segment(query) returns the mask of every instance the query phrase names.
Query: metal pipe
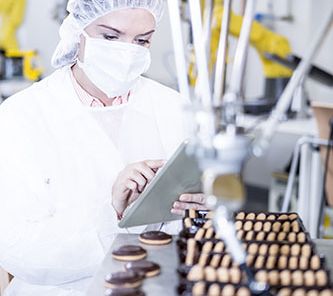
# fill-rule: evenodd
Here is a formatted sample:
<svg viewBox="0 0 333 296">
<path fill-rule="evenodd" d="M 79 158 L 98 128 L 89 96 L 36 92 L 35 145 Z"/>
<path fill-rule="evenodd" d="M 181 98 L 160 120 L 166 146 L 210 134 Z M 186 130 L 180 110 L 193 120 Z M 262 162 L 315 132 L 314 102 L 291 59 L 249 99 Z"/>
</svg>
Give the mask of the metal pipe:
<svg viewBox="0 0 333 296">
<path fill-rule="evenodd" d="M 308 230 L 310 234 L 311 238 L 318 238 L 318 234 L 320 215 L 321 209 L 322 199 L 324 199 L 323 190 L 323 180 L 324 176 L 323 175 L 322 164 L 319 150 L 317 149 L 312 152 L 312 159 L 310 177 L 311 184 L 310 185 L 309 201 L 306 202 L 309 209 L 309 226 Z"/>
<path fill-rule="evenodd" d="M 211 90 L 209 82 L 209 76 L 207 58 L 205 44 L 202 42 L 203 38 L 203 33 L 201 13 L 200 1 L 194 0 L 190 0 L 189 3 L 191 19 L 192 28 L 194 43 L 195 53 L 197 64 L 198 76 L 197 83 L 199 83 L 199 88 L 195 88 L 201 92 L 197 94 L 200 98 L 203 106 L 206 109 L 211 109 L 212 105 L 212 99 Z M 172 2 L 171 0 L 167 2 Z"/>
<path fill-rule="evenodd" d="M 211 29 L 213 10 L 213 0 L 205 0 L 204 20 L 204 24 L 203 28 L 204 32 L 204 37 L 205 35 L 204 41 L 206 45 L 206 50 L 207 60 L 210 61 L 210 57 L 211 33 Z"/>
<path fill-rule="evenodd" d="M 293 187 L 295 180 L 296 176 L 297 166 L 299 159 L 300 152 L 300 148 L 303 142 L 303 138 L 301 138 L 296 145 L 295 149 L 294 150 L 292 162 L 290 171 L 288 179 L 287 186 L 285 193 L 281 210 L 283 212 L 287 212 L 290 204 L 292 195 Z"/>
<path fill-rule="evenodd" d="M 299 159 L 301 147 L 306 144 L 310 144 L 318 146 L 326 146 L 333 145 L 333 142 L 324 139 L 314 138 L 308 136 L 304 136 L 306 137 L 303 137 L 298 140 L 294 149 L 293 158 L 289 175 L 287 186 L 285 193 L 281 210 L 281 212 L 287 212 L 291 201 L 293 186 L 295 181 L 297 166 Z"/>
<path fill-rule="evenodd" d="M 312 155 L 313 157 L 311 145 L 308 144 L 301 147 L 300 158 L 299 182 L 298 191 L 297 208 L 297 212 L 301 218 L 306 229 L 309 229 L 309 224 L 310 210 L 308 203 L 310 200 L 311 179 L 312 161 Z"/>
<path fill-rule="evenodd" d="M 256 0 L 247 0 L 245 13 L 242 26 L 241 32 L 236 51 L 234 60 L 235 60 L 232 71 L 229 90 L 228 92 L 235 94 L 237 96 L 231 96 L 232 100 L 234 100 L 240 95 L 242 88 L 244 74 L 246 63 L 247 51 L 248 51 L 252 22 L 255 10 L 255 6 Z"/>
<path fill-rule="evenodd" d="M 217 55 L 216 68 L 214 82 L 214 92 L 213 96 L 214 102 L 214 106 L 219 106 L 221 103 L 223 95 L 225 92 L 226 83 L 227 63 L 228 38 L 229 33 L 230 19 L 231 12 L 232 0 L 224 0 L 224 9 L 222 19 L 220 36 L 218 50 Z"/>
<path fill-rule="evenodd" d="M 175 59 L 177 71 L 178 75 L 177 74 L 179 88 L 181 95 L 186 98 L 190 98 L 190 89 L 188 80 L 186 62 L 184 44 L 182 33 L 181 19 L 180 17 L 179 0 L 173 0 L 171 1 L 167 1 L 169 10 L 169 14 L 171 27 L 174 51 L 175 53 Z"/>
<path fill-rule="evenodd" d="M 278 124 L 284 115 L 287 111 L 289 107 L 294 94 L 295 90 L 303 78 L 310 69 L 312 60 L 314 59 L 315 55 L 320 48 L 322 43 L 328 32 L 333 23 L 333 9 L 329 15 L 327 19 L 323 22 L 317 33 L 314 37 L 314 42 L 310 46 L 305 56 L 302 60 L 297 68 L 294 72 L 289 82 L 281 96 L 275 108 L 266 122 L 265 125 L 266 126 L 258 140 L 254 142 L 253 151 L 254 155 L 261 156 L 266 149 L 267 149 L 276 129 Z"/>
</svg>

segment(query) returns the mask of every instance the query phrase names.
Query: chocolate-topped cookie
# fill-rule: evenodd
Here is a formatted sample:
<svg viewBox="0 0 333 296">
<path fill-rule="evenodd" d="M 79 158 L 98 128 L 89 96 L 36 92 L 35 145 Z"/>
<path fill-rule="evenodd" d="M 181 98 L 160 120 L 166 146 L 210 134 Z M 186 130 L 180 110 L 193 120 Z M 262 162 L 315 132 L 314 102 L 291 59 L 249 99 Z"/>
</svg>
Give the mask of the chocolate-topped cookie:
<svg viewBox="0 0 333 296">
<path fill-rule="evenodd" d="M 107 289 L 104 294 L 106 296 L 145 296 L 145 294 L 142 290 L 131 288 L 120 288 L 116 289 Z"/>
<path fill-rule="evenodd" d="M 141 261 L 129 262 L 125 265 L 125 269 L 128 270 L 132 270 L 139 273 L 143 273 L 146 277 L 153 277 L 159 274 L 160 272 L 160 266 L 157 264 L 153 262 L 145 260 L 139 260 Z"/>
<path fill-rule="evenodd" d="M 108 288 L 112 289 L 127 288 L 136 288 L 140 287 L 145 276 L 134 271 L 130 270 L 131 271 L 119 272 L 110 274 L 106 276 L 105 281 L 105 287 Z"/>
<path fill-rule="evenodd" d="M 117 260 L 124 261 L 135 261 L 144 259 L 147 255 L 147 251 L 140 246 L 132 245 L 125 245 L 117 249 L 112 252 L 112 257 Z"/>
<path fill-rule="evenodd" d="M 172 240 L 172 236 L 164 232 L 160 231 L 149 231 L 141 234 L 140 233 L 139 239 L 141 243 L 152 245 L 162 245 L 169 244 Z"/>
</svg>

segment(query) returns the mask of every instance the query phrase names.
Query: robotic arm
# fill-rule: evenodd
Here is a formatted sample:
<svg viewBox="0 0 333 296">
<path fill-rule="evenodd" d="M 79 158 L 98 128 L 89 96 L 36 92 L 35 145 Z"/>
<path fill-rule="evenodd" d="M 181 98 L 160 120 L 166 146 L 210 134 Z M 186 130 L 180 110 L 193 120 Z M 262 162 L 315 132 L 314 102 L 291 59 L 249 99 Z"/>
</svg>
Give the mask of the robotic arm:
<svg viewBox="0 0 333 296">
<path fill-rule="evenodd" d="M 250 43 L 259 53 L 263 66 L 264 73 L 267 78 L 272 78 L 291 77 L 292 72 L 289 68 L 284 67 L 265 58 L 264 54 L 267 53 L 274 54 L 284 58 L 291 53 L 291 49 L 288 40 L 284 37 L 276 33 L 271 31 L 257 21 L 253 21 L 250 37 Z M 213 16 L 212 41 L 211 45 L 212 57 L 216 58 L 216 56 L 221 28 L 221 21 L 223 13 L 223 8 L 222 1 L 215 5 Z M 232 36 L 239 37 L 243 21 L 243 17 L 235 14 L 231 12 L 230 32 Z"/>
<path fill-rule="evenodd" d="M 0 80 L 9 80 L 15 78 L 19 78 L 23 77 L 28 80 L 34 81 L 39 80 L 42 74 L 42 70 L 34 65 L 37 52 L 33 50 L 25 51 L 20 50 L 17 38 L 16 33 L 23 21 L 25 13 L 26 4 L 26 0 L 8 0 L 4 1 L 0 1 L 0 18 L 1 22 L 0 29 Z"/>
<path fill-rule="evenodd" d="M 265 57 L 265 54 L 277 55 L 282 58 L 285 58 L 291 54 L 291 48 L 288 40 L 284 37 L 268 29 L 257 21 L 253 21 L 250 36 L 250 44 L 258 51 L 263 67 L 264 74 L 266 78 L 287 78 L 291 77 L 292 73 L 290 69 L 270 60 Z M 211 42 L 210 46 L 211 50 L 210 61 L 210 67 L 212 70 L 212 65 L 215 65 L 216 61 L 222 22 L 221 21 L 224 9 L 223 0 L 215 0 L 212 16 Z M 243 16 L 237 15 L 231 11 L 229 32 L 233 36 L 239 38 L 243 22 Z M 191 84 L 194 85 L 196 78 L 196 73 L 193 61 L 194 57 L 192 55 L 191 60 L 189 73 Z M 201 7 L 204 7 L 203 3 Z"/>
<path fill-rule="evenodd" d="M 18 50 L 19 48 L 18 42 L 16 36 L 16 32 L 19 27 L 22 23 L 24 18 L 24 14 L 26 5 L 26 0 L 7 0 L 0 2 L 0 17 L 2 21 L 2 24 L 0 28 L 0 48 L 6 51 L 11 50 Z"/>
</svg>

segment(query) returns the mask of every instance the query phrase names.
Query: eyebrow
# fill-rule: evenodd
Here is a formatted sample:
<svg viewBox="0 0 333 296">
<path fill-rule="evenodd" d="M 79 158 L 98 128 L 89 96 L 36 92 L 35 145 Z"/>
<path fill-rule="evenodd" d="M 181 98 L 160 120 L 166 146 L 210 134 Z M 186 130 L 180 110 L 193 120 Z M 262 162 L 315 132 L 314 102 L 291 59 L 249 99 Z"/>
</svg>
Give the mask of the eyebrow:
<svg viewBox="0 0 333 296">
<path fill-rule="evenodd" d="M 117 29 L 110 26 L 105 25 L 101 24 L 97 26 L 102 27 L 113 31 L 121 35 L 124 35 L 125 33 Z M 146 36 L 155 32 L 155 30 L 151 30 L 151 31 L 141 34 L 137 35 L 138 36 Z"/>
<path fill-rule="evenodd" d="M 112 30 L 119 34 L 123 34 L 125 33 L 117 29 L 110 26 L 105 25 L 101 24 L 97 26 L 105 28 L 111 30 Z"/>
<path fill-rule="evenodd" d="M 155 32 L 155 30 L 151 30 L 151 31 L 141 34 L 137 35 L 140 36 L 146 36 L 151 34 Z"/>
</svg>

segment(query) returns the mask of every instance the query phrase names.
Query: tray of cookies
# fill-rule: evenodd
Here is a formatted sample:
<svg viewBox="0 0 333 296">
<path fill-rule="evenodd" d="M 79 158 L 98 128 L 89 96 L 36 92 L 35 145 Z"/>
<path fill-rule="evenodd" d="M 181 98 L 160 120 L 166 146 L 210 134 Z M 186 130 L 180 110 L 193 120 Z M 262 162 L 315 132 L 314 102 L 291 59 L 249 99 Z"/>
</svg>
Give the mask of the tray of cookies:
<svg viewBox="0 0 333 296">
<path fill-rule="evenodd" d="M 247 263 L 253 271 L 257 281 L 269 284 L 272 295 L 333 295 L 325 258 L 319 256 L 311 239 L 297 213 L 265 213 L 239 212 L 234 215 L 237 236 L 241 241 L 247 253 Z M 183 228 L 179 235 L 177 242 L 178 258 L 179 262 L 178 271 L 179 278 L 178 293 L 182 295 L 250 295 L 250 291 L 246 286 L 246 277 L 238 266 L 234 263 L 225 243 L 217 237 L 213 225 L 213 213 L 206 211 L 191 211 L 186 212 L 183 222 Z"/>
</svg>

